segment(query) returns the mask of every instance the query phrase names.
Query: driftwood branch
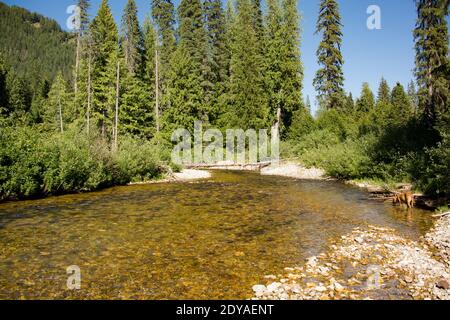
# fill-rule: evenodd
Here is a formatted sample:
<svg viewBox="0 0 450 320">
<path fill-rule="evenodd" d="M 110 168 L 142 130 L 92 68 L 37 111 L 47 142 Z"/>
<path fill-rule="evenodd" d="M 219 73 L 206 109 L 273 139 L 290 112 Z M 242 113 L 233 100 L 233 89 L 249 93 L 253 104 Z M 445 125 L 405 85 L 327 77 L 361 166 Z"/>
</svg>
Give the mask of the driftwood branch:
<svg viewBox="0 0 450 320">
<path fill-rule="evenodd" d="M 444 217 L 448 215 L 450 215 L 450 211 L 448 212 L 447 212 L 440 214 L 434 215 L 431 217 Z"/>
</svg>

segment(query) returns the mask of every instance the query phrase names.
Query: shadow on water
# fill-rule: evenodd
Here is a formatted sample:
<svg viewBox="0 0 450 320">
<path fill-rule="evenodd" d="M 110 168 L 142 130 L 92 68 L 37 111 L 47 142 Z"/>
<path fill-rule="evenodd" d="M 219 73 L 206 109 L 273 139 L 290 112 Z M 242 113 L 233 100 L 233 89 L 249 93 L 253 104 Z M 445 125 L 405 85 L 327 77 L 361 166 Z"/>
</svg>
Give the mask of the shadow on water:
<svg viewBox="0 0 450 320">
<path fill-rule="evenodd" d="M 216 172 L 211 180 L 187 183 L 156 184 L 113 188 L 89 194 L 69 195 L 33 201 L 13 202 L 0 205 L 0 298 L 17 298 L 142 299 L 238 299 L 251 297 L 251 285 L 261 282 L 265 274 L 280 274 L 285 267 L 302 264 L 307 257 L 325 250 L 330 240 L 349 232 L 356 227 L 370 224 L 393 227 L 405 236 L 415 239 L 427 231 L 431 224 L 429 214 L 415 209 L 412 214 L 388 204 L 367 200 L 368 195 L 363 191 L 334 182 L 318 181 L 300 181 L 288 178 L 266 177 L 254 173 L 236 172 Z M 82 287 L 79 291 L 66 290 L 66 268 L 72 265 L 80 266 Z"/>
</svg>

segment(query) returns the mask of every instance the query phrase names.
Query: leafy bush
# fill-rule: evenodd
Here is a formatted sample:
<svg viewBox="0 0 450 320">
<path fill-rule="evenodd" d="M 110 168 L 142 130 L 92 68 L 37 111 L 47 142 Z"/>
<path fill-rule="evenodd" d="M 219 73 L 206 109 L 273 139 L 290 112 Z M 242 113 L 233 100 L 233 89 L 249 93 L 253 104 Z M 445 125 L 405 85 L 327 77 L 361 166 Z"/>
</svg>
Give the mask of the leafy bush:
<svg viewBox="0 0 450 320">
<path fill-rule="evenodd" d="M 89 191 L 117 184 L 123 184 L 133 181 L 141 181 L 151 179 L 159 176 L 167 170 L 165 163 L 169 163 L 170 153 L 167 145 L 134 139 L 130 137 L 124 137 L 116 153 L 110 152 L 110 144 L 100 137 L 94 137 L 88 138 L 85 133 L 72 128 L 63 134 L 53 134 L 42 132 L 37 127 L 5 127 L 0 130 L 0 199 L 20 198 L 72 192 Z"/>
<path fill-rule="evenodd" d="M 131 182 L 138 182 L 152 179 L 161 176 L 165 171 L 162 161 L 169 162 L 170 158 L 170 154 L 168 150 L 165 146 L 158 145 L 148 141 L 144 141 L 136 140 L 130 137 L 122 139 L 117 153 L 114 157 L 114 161 L 116 166 L 116 181 L 121 184 Z"/>
</svg>

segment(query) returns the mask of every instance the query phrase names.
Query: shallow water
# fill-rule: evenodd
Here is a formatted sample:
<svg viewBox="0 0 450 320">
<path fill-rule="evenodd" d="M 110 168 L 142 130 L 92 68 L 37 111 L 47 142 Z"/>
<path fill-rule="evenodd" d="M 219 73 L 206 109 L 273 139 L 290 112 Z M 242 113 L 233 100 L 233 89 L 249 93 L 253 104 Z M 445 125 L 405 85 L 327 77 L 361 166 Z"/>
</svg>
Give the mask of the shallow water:
<svg viewBox="0 0 450 320">
<path fill-rule="evenodd" d="M 239 172 L 215 172 L 212 179 L 190 183 L 154 184 L 113 188 L 93 193 L 55 197 L 40 200 L 15 202 L 0 204 L 0 299 L 63 299 L 67 298 L 86 299 L 243 299 L 252 297 L 252 285 L 265 282 L 264 275 L 283 273 L 284 268 L 303 264 L 306 258 L 325 250 L 330 240 L 347 233 L 355 227 L 370 224 L 393 227 L 405 236 L 416 239 L 430 228 L 431 220 L 427 212 L 415 209 L 412 215 L 387 203 L 367 200 L 368 194 L 360 190 L 337 182 L 317 181 L 301 181 L 289 178 L 261 176 L 255 173 Z M 81 290 L 68 291 L 66 268 L 72 265 L 80 266 L 81 273 Z"/>
</svg>

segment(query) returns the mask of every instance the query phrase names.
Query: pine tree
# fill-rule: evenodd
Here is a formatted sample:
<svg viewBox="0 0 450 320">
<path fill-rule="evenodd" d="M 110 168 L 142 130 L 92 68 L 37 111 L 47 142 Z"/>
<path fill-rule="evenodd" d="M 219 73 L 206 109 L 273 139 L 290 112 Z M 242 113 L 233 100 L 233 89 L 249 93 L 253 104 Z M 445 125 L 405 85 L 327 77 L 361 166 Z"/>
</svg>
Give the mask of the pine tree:
<svg viewBox="0 0 450 320">
<path fill-rule="evenodd" d="M 282 5 L 283 10 L 282 17 L 282 37 L 284 40 L 283 44 L 282 59 L 283 61 L 281 70 L 283 79 L 281 91 L 283 95 L 283 106 L 282 118 L 284 127 L 286 128 L 290 127 L 292 114 L 298 110 L 304 107 L 302 103 L 302 91 L 303 87 L 302 83 L 303 79 L 303 68 L 300 56 L 300 35 L 299 22 L 300 18 L 297 8 L 297 1 L 293 0 L 283 0 Z"/>
<path fill-rule="evenodd" d="M 120 90 L 119 132 L 127 133 L 144 138 L 151 138 L 154 134 L 155 130 L 153 121 L 154 117 L 155 93 L 155 61 L 156 39 L 156 33 L 151 21 L 147 18 L 144 25 L 144 30 L 142 44 L 143 47 L 141 56 L 142 60 L 142 73 L 140 77 L 131 70 L 127 68 L 122 71 Z"/>
<path fill-rule="evenodd" d="M 305 107 L 308 111 L 309 112 L 311 113 L 312 111 L 312 107 L 309 95 L 307 95 L 305 105 Z"/>
<path fill-rule="evenodd" d="M 8 105 L 8 109 L 6 113 L 8 115 L 15 119 L 25 123 L 29 122 L 29 117 L 28 113 L 30 109 L 32 100 L 32 93 L 29 84 L 26 80 L 18 76 L 12 69 L 7 75 L 7 79 Z"/>
<path fill-rule="evenodd" d="M 262 43 L 264 39 L 264 28 L 263 19 L 262 4 L 262 0 L 250 0 L 252 5 L 252 17 L 253 27 L 256 33 L 258 40 Z M 263 46 L 260 47 L 263 48 Z"/>
<path fill-rule="evenodd" d="M 146 18 L 144 25 L 144 71 L 143 84 L 146 89 L 147 94 L 148 106 L 145 118 L 154 120 L 154 126 L 156 131 L 159 132 L 160 128 L 160 103 L 159 99 L 160 97 L 159 90 L 160 92 L 159 77 L 159 56 L 157 53 L 157 34 L 153 22 L 150 18 Z M 146 120 L 146 127 L 148 128 L 148 132 L 151 132 L 151 124 Z"/>
<path fill-rule="evenodd" d="M 417 5 L 418 17 L 414 34 L 416 45 L 416 74 L 419 87 L 420 103 L 426 125 L 430 129 L 437 123 L 440 113 L 445 112 L 448 107 L 450 81 L 449 62 L 449 48 L 448 27 L 446 18 L 449 8 L 449 0 L 418 0 Z"/>
<path fill-rule="evenodd" d="M 400 125 L 402 124 L 406 124 L 413 114 L 413 110 L 411 104 L 411 102 L 403 87 L 400 83 L 397 83 L 395 87 L 393 88 L 391 96 L 391 103 L 393 107 L 393 111 L 390 117 L 391 121 L 395 123 Z"/>
<path fill-rule="evenodd" d="M 303 69 L 300 60 L 299 44 L 300 40 L 299 31 L 299 18 L 296 6 L 296 1 L 288 0 L 284 0 L 282 3 L 277 0 L 268 0 L 268 12 L 266 20 L 265 61 L 266 64 L 265 69 L 266 83 L 269 93 L 269 102 L 271 109 L 271 114 L 273 118 L 278 114 L 278 110 L 280 111 L 281 119 L 274 119 L 277 122 L 281 121 L 281 131 L 283 132 L 289 127 L 292 120 L 292 114 L 303 106 L 301 93 L 302 87 Z M 280 9 L 282 4 L 283 10 Z"/>
<path fill-rule="evenodd" d="M 199 0 L 183 0 L 178 8 L 179 22 L 179 27 L 178 31 L 179 39 L 179 43 L 177 49 L 172 58 L 171 67 L 167 82 L 167 97 L 170 102 L 170 107 L 166 112 L 166 122 L 178 127 L 193 129 L 194 120 L 202 120 L 207 122 L 209 119 L 208 111 L 204 102 L 203 79 L 202 64 L 204 60 L 206 41 L 206 35 L 203 23 L 202 7 Z"/>
<path fill-rule="evenodd" d="M 91 23 L 91 29 L 94 55 L 92 75 L 93 108 L 92 113 L 92 117 L 95 121 L 100 129 L 103 136 L 106 136 L 108 126 L 112 129 L 113 113 L 115 102 L 115 96 L 116 90 L 115 85 L 117 64 L 119 51 L 118 42 L 118 31 L 107 0 L 102 0 L 101 6 L 97 15 Z"/>
<path fill-rule="evenodd" d="M 342 40 L 341 21 L 338 4 L 336 0 L 321 0 L 316 32 L 322 34 L 322 40 L 317 51 L 318 61 L 322 68 L 317 71 L 314 81 L 314 85 L 318 93 L 318 100 L 328 109 L 340 108 L 342 106 L 344 93 L 343 86 L 344 79 L 342 67 L 344 62 L 341 51 Z"/>
<path fill-rule="evenodd" d="M 415 85 L 414 81 L 410 81 L 409 85 L 408 83 L 407 93 L 411 102 L 415 114 L 417 114 L 418 109 L 419 105 L 419 101 L 418 96 L 416 89 L 416 85 Z"/>
<path fill-rule="evenodd" d="M 218 110 L 216 109 L 218 97 L 224 92 L 225 83 L 227 79 L 227 69 L 229 64 L 225 38 L 226 34 L 226 26 L 225 17 L 220 0 L 204 0 L 205 26 L 207 38 L 207 43 L 205 55 L 205 60 L 202 65 L 203 69 L 203 88 L 205 96 L 205 102 L 209 107 L 210 121 L 214 121 L 217 117 Z"/>
<path fill-rule="evenodd" d="M 236 4 L 236 9 L 237 13 L 234 20 L 233 31 L 233 40 L 231 46 L 230 76 L 229 91 L 227 95 L 228 107 L 227 113 L 223 116 L 222 121 L 226 123 L 230 126 L 234 126 L 245 129 L 250 128 L 257 129 L 267 127 L 269 112 L 265 87 L 265 80 L 263 75 L 264 65 L 264 61 L 260 51 L 260 43 L 253 23 L 254 11 L 254 7 L 250 0 L 238 0 Z"/>
<path fill-rule="evenodd" d="M 284 32 L 283 17 L 281 11 L 279 0 L 268 0 L 267 4 L 268 10 L 265 23 L 266 29 L 264 43 L 265 41 L 266 52 L 264 62 L 265 83 L 268 93 L 268 100 L 270 108 L 271 123 L 279 123 L 280 126 L 281 119 L 285 114 L 283 94 L 283 81 L 285 80 L 284 69 L 286 61 L 284 55 L 286 49 L 284 46 L 286 39 L 284 39 Z M 278 114 L 280 115 L 280 119 L 276 119 Z M 259 1 L 255 1 L 259 4 Z"/>
<path fill-rule="evenodd" d="M 122 26 L 123 30 L 122 41 L 122 48 L 126 66 L 131 74 L 141 76 L 143 71 L 142 69 L 143 65 L 144 40 L 142 32 L 140 28 L 137 13 L 137 8 L 134 0 L 128 0 L 122 19 Z"/>
<path fill-rule="evenodd" d="M 80 11 L 79 14 L 80 23 L 79 28 L 76 32 L 77 33 L 76 54 L 75 66 L 74 75 L 74 91 L 76 95 L 78 92 L 78 77 L 80 70 L 80 63 L 82 58 L 84 45 L 83 43 L 83 39 L 88 29 L 89 23 L 89 19 L 88 10 L 90 5 L 88 0 L 78 0 L 78 7 Z"/>
<path fill-rule="evenodd" d="M 160 48 L 159 49 L 159 53 L 161 64 L 161 80 L 165 82 L 166 74 L 170 68 L 170 63 L 174 52 L 176 48 L 175 29 L 175 9 L 172 0 L 152 0 L 152 14 L 153 20 L 157 27 L 158 36 Z"/>
<path fill-rule="evenodd" d="M 377 105 L 381 106 L 390 103 L 391 97 L 390 98 L 391 91 L 387 82 L 384 78 L 382 78 L 379 86 L 377 98 Z"/>
<path fill-rule="evenodd" d="M 355 104 L 352 93 L 351 92 L 347 95 L 344 108 L 345 110 L 348 114 L 352 114 L 355 110 Z"/>
<path fill-rule="evenodd" d="M 375 100 L 374 95 L 370 88 L 368 83 L 363 83 L 363 85 L 360 98 L 357 100 L 356 105 L 357 111 L 361 113 L 367 113 L 373 110 L 375 105 Z"/>
<path fill-rule="evenodd" d="M 293 113 L 291 126 L 289 127 L 288 136 L 287 134 L 288 139 L 296 141 L 301 141 L 302 138 L 312 132 L 316 129 L 316 124 L 311 114 L 307 108 L 301 108 Z"/>
<path fill-rule="evenodd" d="M 0 116 L 4 116 L 7 113 L 8 109 L 8 101 L 7 82 L 7 71 L 5 63 L 2 56 L 0 54 Z"/>
<path fill-rule="evenodd" d="M 71 103 L 69 100 L 70 96 L 67 90 L 67 85 L 61 73 L 59 73 L 55 79 L 48 94 L 48 98 L 45 103 L 43 118 L 44 122 L 51 130 L 63 132 L 66 125 L 73 120 L 73 114 L 70 108 Z"/>
<path fill-rule="evenodd" d="M 33 123 L 42 123 L 44 110 L 43 109 L 43 105 L 45 105 L 45 101 L 48 99 L 48 95 L 51 88 L 50 82 L 48 80 L 44 79 L 42 79 L 40 84 L 36 93 L 35 91 L 34 94 L 32 102 L 30 109 L 31 118 Z"/>
</svg>

